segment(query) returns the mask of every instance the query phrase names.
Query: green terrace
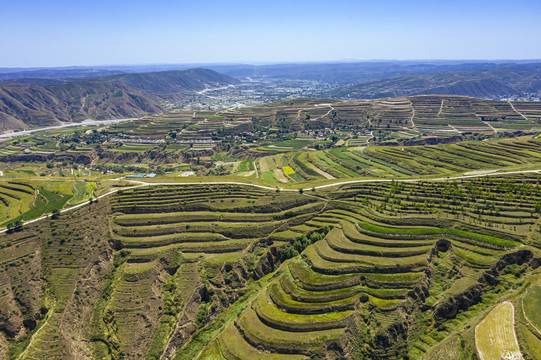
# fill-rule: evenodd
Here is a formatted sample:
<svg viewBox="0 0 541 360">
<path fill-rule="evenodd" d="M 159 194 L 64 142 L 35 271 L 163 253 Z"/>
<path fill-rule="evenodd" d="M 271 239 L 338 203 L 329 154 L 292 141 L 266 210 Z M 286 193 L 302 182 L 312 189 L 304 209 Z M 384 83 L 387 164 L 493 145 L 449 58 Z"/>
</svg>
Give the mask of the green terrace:
<svg viewBox="0 0 541 360">
<path fill-rule="evenodd" d="M 431 176 L 446 176 L 482 170 L 518 170 L 536 166 L 541 162 L 541 143 L 539 139 L 511 139 L 494 141 L 464 142 L 456 144 L 446 144 L 427 146 L 403 146 L 338 147 L 329 150 L 294 152 L 262 157 L 254 161 L 262 179 L 272 183 L 304 183 L 313 181 L 354 178 L 401 178 Z M 246 167 L 238 167 L 237 172 L 247 171 Z"/>
<path fill-rule="evenodd" d="M 491 244 L 471 243 L 467 240 L 472 237 L 484 237 L 480 234 L 465 234 L 442 243 L 439 234 L 446 231 L 412 231 L 417 234 L 430 235 L 421 239 L 406 237 L 379 238 L 375 232 L 368 235 L 355 219 L 359 214 L 344 211 L 329 211 L 313 219 L 325 222 L 328 216 L 336 218 L 339 223 L 332 223 L 333 228 L 325 238 L 309 245 L 301 255 L 285 262 L 261 294 L 252 301 L 235 322 L 229 324 L 213 344 L 208 345 L 206 355 L 220 353 L 228 359 L 236 359 L 241 354 L 257 354 L 258 358 L 272 358 L 277 355 L 286 359 L 298 356 L 312 356 L 330 344 L 346 336 L 346 328 L 351 324 L 355 308 L 376 308 L 391 317 L 408 298 L 417 294 L 418 288 L 428 285 L 427 270 L 439 257 L 447 259 L 441 266 L 449 269 L 461 265 L 463 274 L 471 283 L 481 276 L 480 269 L 485 269 L 504 253 L 504 249 L 494 249 Z M 422 295 L 428 303 L 432 296 L 444 297 L 459 291 L 463 285 L 457 275 L 454 285 L 442 291 L 432 284 L 429 295 Z M 410 234 L 412 229 L 383 227 L 367 223 L 362 224 L 379 232 Z"/>
<path fill-rule="evenodd" d="M 501 278 L 494 269 L 519 272 L 523 268 L 503 266 L 503 261 L 521 253 L 535 253 L 539 247 L 541 192 L 537 173 L 517 177 L 484 178 L 450 182 L 407 182 L 357 183 L 310 191 L 278 191 L 231 184 L 154 185 L 122 190 L 78 210 L 8 235 L 0 241 L 3 269 L 0 284 L 8 295 L 0 295 L 0 304 L 11 304 L 11 295 L 18 298 L 16 312 L 32 306 L 38 312 L 43 299 L 33 294 L 28 279 L 47 279 L 47 307 L 29 344 L 21 343 L 19 353 L 27 346 L 26 358 L 61 356 L 71 344 L 69 339 L 55 330 L 69 322 L 88 321 L 92 355 L 98 358 L 144 355 L 156 359 L 165 353 L 174 358 L 220 358 L 303 359 L 317 356 L 331 348 L 339 355 L 355 331 L 390 331 L 407 316 L 422 316 L 414 311 L 423 311 L 423 327 L 406 330 L 413 340 L 403 346 L 410 358 L 420 358 L 445 337 L 441 317 L 456 298 L 482 286 L 491 291 L 488 274 L 502 281 L 523 281 L 511 273 Z M 523 300 L 527 317 L 535 322 L 533 295 L 525 291 Z M 392 347 L 373 344 L 373 358 L 391 357 Z M 176 348 L 179 330 L 189 329 L 189 341 Z M 93 188 L 80 181 L 76 202 Z M 467 321 L 472 317 L 465 308 L 452 321 Z M 99 286 L 84 287 L 85 282 L 100 278 Z M 87 295 L 95 300 L 93 307 L 85 307 Z M 493 291 L 505 291 L 501 285 Z"/>
</svg>

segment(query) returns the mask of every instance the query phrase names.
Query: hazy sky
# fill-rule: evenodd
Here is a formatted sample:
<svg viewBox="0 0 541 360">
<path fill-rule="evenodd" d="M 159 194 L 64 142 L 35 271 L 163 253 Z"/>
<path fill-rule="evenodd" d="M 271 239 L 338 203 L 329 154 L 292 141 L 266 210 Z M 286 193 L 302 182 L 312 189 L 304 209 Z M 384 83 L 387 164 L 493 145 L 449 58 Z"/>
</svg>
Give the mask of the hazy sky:
<svg viewBox="0 0 541 360">
<path fill-rule="evenodd" d="M 384 59 L 541 59 L 541 0 L 429 0 L 338 0 L 328 1 L 306 0 L 198 1 L 130 0 L 0 0 L 0 67 L 59 66 L 82 65 L 172 63 L 276 62 Z"/>
</svg>

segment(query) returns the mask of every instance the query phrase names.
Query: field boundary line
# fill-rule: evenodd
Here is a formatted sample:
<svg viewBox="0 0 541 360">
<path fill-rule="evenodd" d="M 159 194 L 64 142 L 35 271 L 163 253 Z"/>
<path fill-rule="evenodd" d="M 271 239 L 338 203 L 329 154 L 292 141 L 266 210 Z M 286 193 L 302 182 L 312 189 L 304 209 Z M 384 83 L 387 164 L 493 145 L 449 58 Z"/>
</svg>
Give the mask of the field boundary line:
<svg viewBox="0 0 541 360">
<path fill-rule="evenodd" d="M 523 298 L 519 301 L 521 301 L 523 315 L 527 322 L 541 335 L 541 330 L 535 326 L 527 316 L 525 312 L 524 307 Z"/>
</svg>

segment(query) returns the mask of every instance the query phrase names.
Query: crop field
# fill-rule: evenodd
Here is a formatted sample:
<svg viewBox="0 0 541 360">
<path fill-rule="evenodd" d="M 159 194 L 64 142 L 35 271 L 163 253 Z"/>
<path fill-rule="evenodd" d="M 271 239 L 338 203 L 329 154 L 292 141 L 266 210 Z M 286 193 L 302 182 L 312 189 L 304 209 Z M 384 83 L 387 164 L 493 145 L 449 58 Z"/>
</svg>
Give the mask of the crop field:
<svg viewBox="0 0 541 360">
<path fill-rule="evenodd" d="M 24 221 L 33 219 L 47 213 L 51 213 L 54 210 L 60 210 L 67 204 L 76 204 L 83 201 L 88 200 L 92 197 L 96 188 L 96 183 L 84 181 L 62 182 L 32 181 L 24 182 L 18 180 L 0 181 L 0 224 L 14 223 L 21 220 Z"/>
<path fill-rule="evenodd" d="M 515 333 L 514 326 L 514 308 L 512 302 L 504 302 L 496 307 L 476 328 L 475 335 L 477 348 L 481 360 L 498 359 L 522 359 L 522 357 Z"/>
<path fill-rule="evenodd" d="M 306 223 L 310 228 L 292 227 L 289 237 L 297 238 L 305 232 L 317 233 L 325 223 L 332 228 L 323 239 L 316 240 L 303 251 L 302 255 L 284 262 L 266 288 L 237 319 L 234 323 L 230 324 L 214 342 L 209 345 L 206 354 L 220 354 L 228 359 L 238 358 L 239 354 L 255 354 L 260 358 L 273 358 L 277 353 L 284 358 L 296 356 L 311 356 L 325 347 L 338 347 L 358 307 L 376 309 L 382 312 L 379 322 L 390 321 L 415 289 L 424 284 L 431 283 L 429 293 L 422 296 L 426 305 L 433 304 L 435 299 L 447 299 L 468 290 L 497 259 L 510 249 L 519 247 L 521 243 L 511 239 L 515 238 L 513 228 L 499 227 L 505 221 L 502 216 L 499 224 L 494 223 L 490 226 L 478 225 L 475 233 L 434 227 L 422 229 L 405 226 L 414 223 L 433 224 L 452 223 L 465 225 L 471 222 L 465 217 L 455 218 L 450 210 L 447 220 L 423 219 L 422 210 L 411 213 L 407 210 L 372 212 L 372 203 L 376 204 L 380 195 L 396 199 L 400 197 L 390 186 L 373 186 L 359 185 L 355 187 L 345 186 L 329 195 L 342 205 L 319 214 Z M 410 348 L 410 356 L 415 359 L 440 340 L 435 332 Z M 500 193 L 497 189 L 508 180 L 495 180 L 490 187 L 469 183 L 463 189 L 482 188 L 493 194 Z M 460 342 L 446 342 L 451 352 L 456 352 L 456 359 L 461 358 Z M 412 188 L 426 186 L 426 184 L 404 184 L 403 193 L 420 195 Z M 480 191 L 470 195 L 479 201 L 486 196 Z M 393 226 L 373 224 L 373 219 L 393 223 Z M 442 189 L 433 191 L 440 195 L 448 184 L 441 184 Z M 428 268 L 437 274 L 427 278 Z M 452 197 L 446 196 L 445 202 L 453 203 Z M 499 239 L 492 231 L 498 227 Z M 439 207 L 445 211 L 447 207 L 440 202 Z M 523 210 L 529 206 L 524 204 L 519 206 Z M 389 355 L 382 350 L 380 357 Z M 526 184 L 524 193 L 530 192 Z"/>
<path fill-rule="evenodd" d="M 300 183 L 316 180 L 339 178 L 358 178 L 362 177 L 377 178 L 402 178 L 424 176 L 444 176 L 482 170 L 520 169 L 541 163 L 541 139 L 513 139 L 485 142 L 465 142 L 457 144 L 451 144 L 428 146 L 410 146 L 401 148 L 394 146 L 384 146 L 359 148 L 355 147 L 342 147 L 321 151 L 293 152 L 259 158 L 256 162 L 263 171 L 267 173 L 263 179 L 272 182 L 283 182 L 270 174 L 276 169 L 281 170 L 287 177 L 287 182 Z M 293 178 L 287 175 L 296 174 Z M 287 164 L 285 169 L 283 164 Z"/>
<path fill-rule="evenodd" d="M 537 354 L 541 353 L 541 324 L 539 310 L 541 295 L 540 277 L 538 276 L 533 278 L 531 286 L 527 289 L 523 295 L 516 303 L 516 321 L 517 335 L 521 349 L 527 353 L 525 354 Z"/>
<path fill-rule="evenodd" d="M 540 137 L 532 129 L 539 127 L 541 108 L 538 104 L 483 100 L 454 96 L 417 96 L 346 102 L 324 99 L 287 99 L 259 106 L 218 111 L 175 111 L 103 127 L 60 130 L 0 141 L 0 224 L 10 227 L 0 240 L 0 357 L 21 359 L 72 358 L 129 359 L 341 359 L 436 359 L 535 358 L 541 351 L 540 287 L 541 237 Z M 156 178 L 124 179 L 125 173 L 157 173 Z M 88 201 L 87 205 L 58 215 L 55 211 Z M 25 221 L 55 212 L 53 217 L 21 225 Z"/>
<path fill-rule="evenodd" d="M 315 140 L 310 140 L 296 139 L 294 140 L 288 140 L 275 143 L 271 145 L 263 146 L 258 148 L 259 150 L 276 151 L 293 151 L 300 150 L 315 143 Z"/>
<path fill-rule="evenodd" d="M 367 183 L 345 185 L 323 191 L 284 192 L 239 185 L 157 185 L 124 190 L 80 210 L 6 236 L 0 246 L 5 271 L 0 278 L 0 290 L 19 284 L 16 276 L 40 278 L 39 271 L 44 271 L 50 290 L 41 294 L 41 286 L 16 288 L 15 295 L 25 307 L 15 307 L 9 297 L 0 297 L 6 308 L 22 314 L 12 319 L 9 326 L 21 326 L 27 308 L 37 312 L 43 301 L 49 310 L 38 322 L 39 330 L 27 329 L 29 342 L 15 342 L 10 351 L 24 358 L 43 358 L 42 353 L 54 357 L 69 349 L 86 349 L 98 358 L 159 358 L 164 354 L 171 358 L 226 358 L 301 359 L 327 352 L 339 357 L 346 351 L 354 358 L 365 356 L 368 349 L 354 345 L 356 335 L 371 344 L 369 358 L 391 358 L 398 353 L 416 359 L 446 350 L 460 355 L 472 350 L 469 342 L 443 340 L 477 315 L 472 304 L 452 312 L 453 301 L 484 285 L 489 292 L 509 288 L 523 279 L 521 273 L 528 271 L 528 261 L 499 266 L 499 275 L 493 265 L 521 253 L 533 253 L 539 245 L 539 217 L 541 194 L 536 173 L 519 179 L 507 177 L 481 178 L 453 182 Z M 400 330 L 407 337 L 389 338 L 400 324 L 421 317 L 425 326 Z M 294 162 L 293 153 L 264 158 L 279 161 L 287 177 Z M 535 323 L 535 292 L 525 294 L 523 301 L 526 314 Z M 96 187 L 83 181 L 71 187 L 77 202 Z M 74 325 L 70 329 L 81 337 L 72 339 L 69 333 L 55 333 L 70 320 Z M 501 285 L 491 287 L 483 281 L 489 272 Z M 485 307 L 493 307 L 495 298 L 487 295 Z M 95 301 L 83 302 L 84 290 Z M 83 248 L 92 243 L 92 252 Z M 75 330 L 83 322 L 89 325 Z"/>
</svg>

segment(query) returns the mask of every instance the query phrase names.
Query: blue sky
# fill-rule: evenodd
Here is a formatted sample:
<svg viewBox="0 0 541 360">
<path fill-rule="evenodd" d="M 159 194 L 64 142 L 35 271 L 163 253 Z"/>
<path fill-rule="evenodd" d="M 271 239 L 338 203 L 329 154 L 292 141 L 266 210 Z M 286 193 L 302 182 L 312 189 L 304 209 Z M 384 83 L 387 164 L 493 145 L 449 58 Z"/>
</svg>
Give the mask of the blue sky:
<svg viewBox="0 0 541 360">
<path fill-rule="evenodd" d="M 0 0 L 0 67 L 60 66 L 83 65 L 173 63 L 218 63 L 237 62 L 250 63 L 387 59 L 541 59 L 541 0 L 472 0 L 468 1 L 382 0 L 284 1 L 280 0 L 220 1 L 72 0 Z"/>
</svg>

